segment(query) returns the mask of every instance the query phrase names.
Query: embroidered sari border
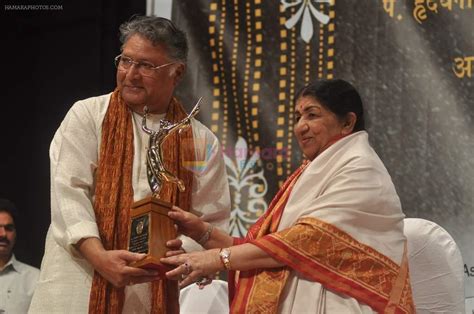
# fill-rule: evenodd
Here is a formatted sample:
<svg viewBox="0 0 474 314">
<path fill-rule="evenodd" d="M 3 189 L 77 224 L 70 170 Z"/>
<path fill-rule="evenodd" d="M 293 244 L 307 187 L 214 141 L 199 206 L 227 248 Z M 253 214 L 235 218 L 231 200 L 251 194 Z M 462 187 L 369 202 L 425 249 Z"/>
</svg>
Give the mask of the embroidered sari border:
<svg viewBox="0 0 474 314">
<path fill-rule="evenodd" d="M 233 300 L 230 308 L 232 313 L 239 313 L 246 312 L 245 309 L 247 305 L 252 289 L 254 288 L 255 276 L 254 272 L 248 272 L 246 277 L 242 278 L 240 276 L 242 276 L 242 271 L 239 278 L 238 286 L 244 287 L 243 293 L 237 288 L 238 293 L 235 294 L 235 298 Z"/>
<path fill-rule="evenodd" d="M 335 274 L 328 268 L 321 264 L 315 263 L 306 256 L 293 252 L 288 252 L 288 246 L 284 245 L 272 236 L 270 236 L 251 242 L 260 248 L 277 260 L 282 262 L 303 275 L 310 280 L 319 282 L 334 291 L 350 295 L 364 303 L 365 303 L 378 310 L 384 308 L 387 302 L 386 298 L 382 297 L 378 294 L 366 289 L 362 286 L 342 276 Z"/>
<path fill-rule="evenodd" d="M 298 220 L 295 226 L 276 233 L 265 236 L 250 242 L 266 252 L 274 258 L 284 263 L 302 274 L 309 279 L 320 282 L 324 285 L 338 292 L 352 296 L 379 311 L 383 311 L 388 301 L 394 283 L 398 275 L 400 267 L 389 258 L 370 247 L 356 240 L 348 234 L 334 226 L 312 217 L 306 217 Z M 407 311 L 399 309 L 402 313 Z M 311 250 L 315 253 L 311 256 Z"/>
</svg>

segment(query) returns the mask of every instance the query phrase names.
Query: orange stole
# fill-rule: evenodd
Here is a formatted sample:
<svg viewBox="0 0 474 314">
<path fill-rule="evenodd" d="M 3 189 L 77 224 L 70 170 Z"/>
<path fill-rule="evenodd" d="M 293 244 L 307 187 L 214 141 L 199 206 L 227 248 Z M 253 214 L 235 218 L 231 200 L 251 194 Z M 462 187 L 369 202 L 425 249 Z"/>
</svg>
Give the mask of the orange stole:
<svg viewBox="0 0 474 314">
<path fill-rule="evenodd" d="M 258 246 L 274 258 L 288 266 L 275 269 L 259 269 L 240 273 L 231 309 L 232 313 L 277 313 L 281 294 L 291 269 L 301 273 L 305 278 L 319 282 L 327 288 L 352 297 L 381 313 L 415 313 L 408 273 L 406 254 L 401 267 L 385 256 L 372 248 L 357 241 L 348 234 L 332 225 L 311 217 L 300 218 L 294 226 L 276 233 L 282 211 L 289 196 L 289 191 L 300 174 L 291 179 L 290 183 L 274 198 L 275 207 L 270 206 L 266 213 L 249 232 L 246 241 Z"/>
<path fill-rule="evenodd" d="M 132 114 L 120 97 L 120 93 L 117 88 L 111 96 L 109 106 L 102 125 L 102 140 L 100 149 L 99 164 L 97 170 L 94 208 L 99 232 L 105 249 L 127 249 L 127 238 L 130 209 L 133 199 L 132 177 L 133 157 L 133 133 Z M 190 209 L 193 174 L 183 166 L 183 162 L 193 162 L 195 158 L 193 136 L 191 127 L 184 130 L 180 134 L 174 133 L 163 143 L 163 152 L 166 168 L 183 180 L 187 190 L 180 194 L 175 185 L 165 182 L 163 188 L 160 192 L 160 198 L 177 205 L 185 210 Z M 95 271 L 92 284 L 89 302 L 89 313 L 121 313 L 124 300 L 124 288 L 115 288 Z M 152 283 L 152 313 L 179 313 L 179 291 L 176 281 L 160 280 Z M 170 104 L 166 117 L 170 121 L 175 122 L 187 117 L 184 109 L 174 98 Z"/>
</svg>

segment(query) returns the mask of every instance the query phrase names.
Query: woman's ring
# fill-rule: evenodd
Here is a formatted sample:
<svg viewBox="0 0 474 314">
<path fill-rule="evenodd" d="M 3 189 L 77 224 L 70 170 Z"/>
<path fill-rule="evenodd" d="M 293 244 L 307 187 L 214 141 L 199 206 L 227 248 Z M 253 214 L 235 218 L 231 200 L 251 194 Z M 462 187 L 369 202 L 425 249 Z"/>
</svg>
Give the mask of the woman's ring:
<svg viewBox="0 0 474 314">
<path fill-rule="evenodd" d="M 205 288 L 203 287 L 211 283 L 212 281 L 212 279 L 206 276 L 202 277 L 201 277 L 196 281 L 196 285 L 198 285 L 200 289 Z"/>
<path fill-rule="evenodd" d="M 190 266 L 188 262 L 186 262 L 183 264 L 186 270 L 186 275 L 189 275 L 192 271 L 192 269 L 191 264 Z"/>
</svg>

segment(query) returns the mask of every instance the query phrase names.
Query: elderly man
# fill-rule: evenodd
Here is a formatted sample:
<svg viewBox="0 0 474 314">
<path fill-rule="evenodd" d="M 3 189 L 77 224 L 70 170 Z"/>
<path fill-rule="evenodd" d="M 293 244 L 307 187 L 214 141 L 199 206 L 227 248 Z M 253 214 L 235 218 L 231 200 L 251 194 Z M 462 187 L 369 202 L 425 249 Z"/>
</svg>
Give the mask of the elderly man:
<svg viewBox="0 0 474 314">
<path fill-rule="evenodd" d="M 141 129 L 144 106 L 148 107 L 147 126 L 151 129 L 158 130 L 162 118 L 174 123 L 187 117 L 183 107 L 173 96 L 176 87 L 185 73 L 187 50 L 186 36 L 167 19 L 154 17 L 136 17 L 120 27 L 122 45 L 121 54 L 115 58 L 117 69 L 117 88 L 113 93 L 83 100 L 74 104 L 56 133 L 50 148 L 51 168 L 51 224 L 48 232 L 40 279 L 31 306 L 31 312 L 66 313 L 119 313 L 148 312 L 175 313 L 179 310 L 177 285 L 161 279 L 155 271 L 129 267 L 130 263 L 142 259 L 143 255 L 127 251 L 127 235 L 131 203 L 151 195 L 147 176 L 146 159 L 149 134 Z M 227 231 L 230 207 L 229 188 L 219 143 L 214 134 L 197 120 L 191 119 L 190 128 L 174 133 L 163 145 L 163 156 L 168 170 L 182 180 L 186 189 L 179 193 L 175 185 L 165 184 L 159 194 L 159 198 L 194 212 L 202 213 L 202 218 Z M 186 252 L 201 248 L 193 239 L 182 237 L 182 247 Z"/>
<path fill-rule="evenodd" d="M 16 229 L 15 225 L 16 209 L 14 205 L 11 201 L 4 199 L 0 199 L 0 313 L 27 313 L 39 274 L 38 269 L 18 261 L 13 253 L 13 249 L 16 241 Z"/>
</svg>

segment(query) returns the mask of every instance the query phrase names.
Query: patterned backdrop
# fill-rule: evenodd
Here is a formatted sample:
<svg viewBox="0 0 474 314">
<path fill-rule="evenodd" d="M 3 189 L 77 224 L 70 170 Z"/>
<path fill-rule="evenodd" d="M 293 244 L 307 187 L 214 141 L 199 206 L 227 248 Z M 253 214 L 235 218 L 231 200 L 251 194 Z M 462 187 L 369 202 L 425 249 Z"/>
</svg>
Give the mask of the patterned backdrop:
<svg viewBox="0 0 474 314">
<path fill-rule="evenodd" d="M 474 252 L 472 248 L 474 201 L 474 89 L 473 83 L 474 47 L 474 12 L 472 0 L 418 0 L 410 1 L 390 0 L 368 1 L 338 0 L 249 1 L 235 0 L 173 1 L 171 13 L 172 19 L 187 32 L 191 46 L 187 78 L 179 91 L 179 96 L 190 108 L 199 96 L 204 96 L 205 102 L 200 118 L 219 138 L 223 148 L 232 194 L 232 234 L 241 235 L 265 210 L 280 185 L 302 160 L 293 133 L 293 99 L 295 92 L 310 80 L 336 77 L 351 81 L 361 93 L 367 113 L 370 141 L 386 165 L 393 178 L 407 216 L 429 219 L 441 225 L 453 236 L 461 249 L 465 264 L 466 297 L 474 297 Z M 159 13 L 164 1 L 149 5 L 149 12 Z"/>
</svg>

